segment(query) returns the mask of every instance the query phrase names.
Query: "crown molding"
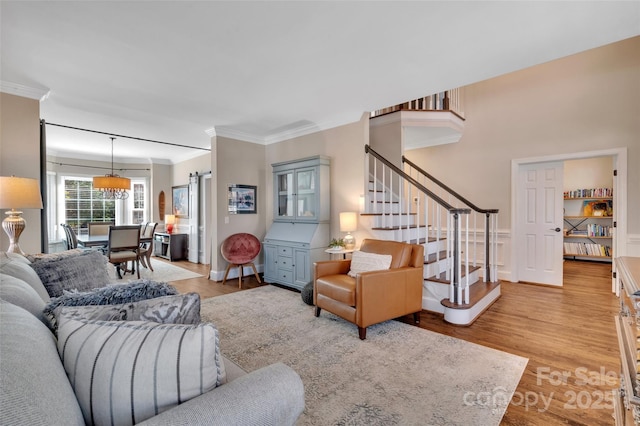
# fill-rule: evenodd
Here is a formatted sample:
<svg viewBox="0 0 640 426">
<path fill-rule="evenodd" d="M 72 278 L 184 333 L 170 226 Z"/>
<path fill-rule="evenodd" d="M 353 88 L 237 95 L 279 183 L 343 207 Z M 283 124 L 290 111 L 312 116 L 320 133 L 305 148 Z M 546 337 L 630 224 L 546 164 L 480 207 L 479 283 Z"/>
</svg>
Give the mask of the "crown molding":
<svg viewBox="0 0 640 426">
<path fill-rule="evenodd" d="M 212 138 L 217 136 L 216 130 L 215 127 L 211 127 L 211 128 L 204 130 L 204 131 L 208 136 Z"/>
<path fill-rule="evenodd" d="M 244 132 L 233 128 L 217 127 L 216 132 L 218 137 L 223 137 L 243 141 L 263 145 L 265 144 L 264 138 L 257 135 Z"/>
<path fill-rule="evenodd" d="M 32 99 L 38 100 L 41 102 L 47 99 L 50 93 L 50 89 L 42 88 L 35 88 L 23 85 L 17 83 L 13 83 L 4 81 L 0 81 L 0 92 Z"/>
<path fill-rule="evenodd" d="M 215 130 L 218 136 L 264 145 L 268 145 L 292 139 L 314 133 L 338 127 L 344 125 L 359 121 L 360 116 L 353 118 L 353 117 L 336 120 L 332 120 L 321 123 L 312 123 L 306 122 L 301 125 L 292 126 L 281 131 L 265 135 L 252 134 L 228 127 L 217 127 Z"/>
<path fill-rule="evenodd" d="M 328 130 L 359 121 L 362 115 L 360 111 L 355 117 L 344 117 L 339 119 L 329 120 L 319 123 L 310 123 L 290 128 L 280 132 L 269 135 L 265 139 L 265 144 L 272 144 L 322 131 Z"/>
</svg>

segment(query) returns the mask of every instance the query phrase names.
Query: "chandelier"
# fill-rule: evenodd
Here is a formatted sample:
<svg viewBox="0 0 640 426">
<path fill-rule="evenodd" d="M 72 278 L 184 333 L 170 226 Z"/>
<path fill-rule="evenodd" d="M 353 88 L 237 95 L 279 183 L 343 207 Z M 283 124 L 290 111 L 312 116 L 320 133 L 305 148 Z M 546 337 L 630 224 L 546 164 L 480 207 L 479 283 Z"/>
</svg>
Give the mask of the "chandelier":
<svg viewBox="0 0 640 426">
<path fill-rule="evenodd" d="M 119 175 L 114 174 L 113 159 L 113 147 L 114 137 L 110 137 L 111 141 L 111 173 L 103 176 L 93 176 L 93 186 L 94 190 L 102 191 L 104 198 L 115 199 L 126 199 L 130 195 L 126 191 L 131 189 L 131 182 L 129 178 L 120 177 Z"/>
</svg>

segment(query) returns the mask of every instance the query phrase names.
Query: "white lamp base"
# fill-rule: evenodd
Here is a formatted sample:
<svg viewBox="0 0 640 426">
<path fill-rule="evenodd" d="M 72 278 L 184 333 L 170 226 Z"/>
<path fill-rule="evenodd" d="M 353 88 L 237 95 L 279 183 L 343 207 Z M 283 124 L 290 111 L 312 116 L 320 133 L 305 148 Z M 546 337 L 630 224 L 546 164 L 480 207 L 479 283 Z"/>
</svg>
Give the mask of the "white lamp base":
<svg viewBox="0 0 640 426">
<path fill-rule="evenodd" d="M 349 233 L 347 233 L 343 240 L 345 244 L 345 249 L 350 250 L 356 249 L 355 248 L 355 244 L 356 242 L 354 237 Z"/>
<path fill-rule="evenodd" d="M 26 255 L 21 249 L 19 245 L 19 237 L 26 226 L 26 221 L 21 216 L 22 212 L 13 209 L 4 213 L 9 216 L 3 220 L 2 225 L 3 228 L 10 239 L 10 245 L 6 252 L 13 253 L 17 253 L 22 255 Z"/>
</svg>

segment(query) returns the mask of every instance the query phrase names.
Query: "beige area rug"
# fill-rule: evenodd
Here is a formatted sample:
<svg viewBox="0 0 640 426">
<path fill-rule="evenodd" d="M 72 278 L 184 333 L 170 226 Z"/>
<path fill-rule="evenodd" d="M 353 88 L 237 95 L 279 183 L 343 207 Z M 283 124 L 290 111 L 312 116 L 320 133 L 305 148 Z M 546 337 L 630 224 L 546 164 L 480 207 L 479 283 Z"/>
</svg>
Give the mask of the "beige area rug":
<svg viewBox="0 0 640 426">
<path fill-rule="evenodd" d="M 140 278 L 163 282 L 167 282 L 193 278 L 202 277 L 202 275 L 163 261 L 151 257 L 151 264 L 154 270 L 153 271 L 140 265 Z M 137 274 L 128 273 L 124 275 L 122 280 L 117 279 L 115 268 L 112 264 L 109 264 L 109 275 L 113 282 L 125 282 L 137 279 Z"/>
<path fill-rule="evenodd" d="M 356 326 L 325 311 L 316 319 L 313 307 L 304 304 L 299 293 L 272 286 L 263 286 L 258 288 L 202 300 L 201 319 L 214 323 L 221 332 L 221 352 L 246 370 L 252 371 L 280 360 L 297 371 L 304 383 L 306 407 L 297 424 L 304 425 L 498 425 L 518 384 L 528 360 L 524 358 L 425 330 L 396 321 L 388 321 L 368 328 L 366 341 L 359 340 Z"/>
</svg>

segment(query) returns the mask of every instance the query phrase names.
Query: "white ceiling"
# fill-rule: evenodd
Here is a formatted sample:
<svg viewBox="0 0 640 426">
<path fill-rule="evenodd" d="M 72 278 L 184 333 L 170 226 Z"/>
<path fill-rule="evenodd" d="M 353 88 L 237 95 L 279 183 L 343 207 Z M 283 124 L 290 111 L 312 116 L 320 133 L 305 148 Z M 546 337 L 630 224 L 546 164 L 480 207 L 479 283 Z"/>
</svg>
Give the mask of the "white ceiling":
<svg viewBox="0 0 640 426">
<path fill-rule="evenodd" d="M 441 91 L 469 84 L 640 34 L 640 1 L 558 2 L 413 1 L 409 2 L 313 1 L 1 1 L 1 90 L 11 93 L 50 93 L 41 104 L 41 117 L 52 123 L 209 149 L 210 133 L 265 144 L 359 120 L 363 113 Z M 57 155 L 89 159 L 111 155 L 108 136 L 47 126 L 48 149 Z M 118 138 L 114 149 L 116 160 L 128 157 L 177 162 L 206 152 Z"/>
</svg>

